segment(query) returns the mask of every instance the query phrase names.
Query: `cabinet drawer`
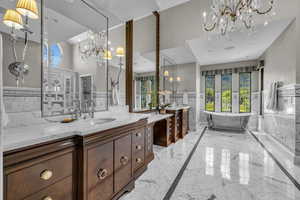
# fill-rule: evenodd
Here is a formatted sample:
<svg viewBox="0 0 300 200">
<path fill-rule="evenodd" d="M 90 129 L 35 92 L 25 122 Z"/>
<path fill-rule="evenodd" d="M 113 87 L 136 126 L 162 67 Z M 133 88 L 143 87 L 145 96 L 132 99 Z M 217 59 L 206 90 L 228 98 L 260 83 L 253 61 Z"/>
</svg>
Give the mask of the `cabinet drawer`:
<svg viewBox="0 0 300 200">
<path fill-rule="evenodd" d="M 144 165 L 145 161 L 145 155 L 144 151 L 141 151 L 137 152 L 137 153 L 133 155 L 133 172 L 134 172 Z"/>
<path fill-rule="evenodd" d="M 116 193 L 118 192 L 131 181 L 132 177 L 131 169 L 132 165 L 131 148 L 131 134 L 126 135 L 128 136 L 123 136 L 123 137 L 116 140 L 115 141 L 115 146 L 114 167 L 115 175 L 114 188 L 114 192 Z"/>
<path fill-rule="evenodd" d="M 110 199 L 113 195 L 113 142 L 108 142 L 110 143 L 103 144 L 88 150 L 87 156 L 88 162 L 87 160 L 88 166 L 87 180 L 88 187 L 87 192 L 88 190 L 88 200 L 92 200 L 97 199 L 102 200 L 106 200 Z"/>
<path fill-rule="evenodd" d="M 44 188 L 45 188 L 62 179 L 72 175 L 73 171 L 73 154 L 72 152 L 44 161 L 40 162 L 31 166 L 12 173 L 7 175 L 6 180 L 6 185 L 7 187 L 6 192 L 7 196 L 7 200 L 18 200 L 23 199 L 28 196 Z"/>
<path fill-rule="evenodd" d="M 133 145 L 139 145 L 144 144 L 145 134 L 145 130 L 146 129 L 142 128 L 137 130 L 132 134 L 132 141 Z"/>
<path fill-rule="evenodd" d="M 76 199 L 75 196 L 73 189 L 72 177 L 69 177 L 59 182 L 54 184 L 43 190 L 31 196 L 24 199 L 25 200 L 71 200 Z"/>
</svg>

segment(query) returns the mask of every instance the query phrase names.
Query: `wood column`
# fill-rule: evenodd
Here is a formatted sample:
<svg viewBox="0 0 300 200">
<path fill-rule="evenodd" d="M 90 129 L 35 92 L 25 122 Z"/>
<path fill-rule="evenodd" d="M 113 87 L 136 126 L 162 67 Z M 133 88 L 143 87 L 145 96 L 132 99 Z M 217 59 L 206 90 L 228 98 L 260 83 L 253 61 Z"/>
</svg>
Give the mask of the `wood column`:
<svg viewBox="0 0 300 200">
<path fill-rule="evenodd" d="M 126 22 L 126 105 L 130 106 L 129 107 L 129 112 L 132 112 L 133 110 L 133 67 L 133 20 L 131 20 Z"/>
<path fill-rule="evenodd" d="M 157 98 L 157 105 L 159 105 L 159 99 L 160 81 L 160 14 L 156 11 L 152 13 L 155 15 L 156 19 L 156 80 L 157 78 L 156 82 Z M 157 107 L 158 109 L 158 106 Z"/>
</svg>

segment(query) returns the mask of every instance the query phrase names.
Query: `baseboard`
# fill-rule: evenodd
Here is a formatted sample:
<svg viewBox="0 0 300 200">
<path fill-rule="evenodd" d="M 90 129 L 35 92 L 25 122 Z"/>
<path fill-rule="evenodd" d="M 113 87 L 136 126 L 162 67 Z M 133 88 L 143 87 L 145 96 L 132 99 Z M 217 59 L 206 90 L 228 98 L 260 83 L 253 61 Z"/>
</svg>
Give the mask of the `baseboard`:
<svg viewBox="0 0 300 200">
<path fill-rule="evenodd" d="M 281 143 L 275 138 L 271 135 L 266 133 L 264 133 L 272 142 L 273 144 L 274 142 L 277 147 L 278 145 L 280 149 L 285 150 L 283 151 L 287 153 L 294 158 L 296 157 L 295 153 L 291 151 L 291 150 Z"/>
<path fill-rule="evenodd" d="M 300 156 L 298 156 L 288 148 L 282 144 L 275 138 L 271 135 L 263 132 L 262 133 L 266 135 L 270 142 L 272 146 L 276 146 L 274 147 L 281 150 L 285 153 L 283 154 L 288 154 L 290 160 L 296 165 L 300 166 Z"/>
<path fill-rule="evenodd" d="M 294 164 L 298 166 L 300 166 L 300 156 L 295 155 L 294 158 Z"/>
</svg>

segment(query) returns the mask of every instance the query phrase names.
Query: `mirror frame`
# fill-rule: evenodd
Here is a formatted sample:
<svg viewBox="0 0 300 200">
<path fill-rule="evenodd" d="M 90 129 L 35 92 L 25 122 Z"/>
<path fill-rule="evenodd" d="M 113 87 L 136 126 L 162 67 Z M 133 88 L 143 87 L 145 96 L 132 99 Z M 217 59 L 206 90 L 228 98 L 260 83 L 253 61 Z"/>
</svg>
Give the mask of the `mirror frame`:
<svg viewBox="0 0 300 200">
<path fill-rule="evenodd" d="M 127 21 L 126 24 L 126 77 L 126 104 L 129 108 L 129 112 L 140 113 L 147 113 L 157 111 L 159 111 L 159 90 L 160 62 L 160 15 L 158 11 L 154 11 L 153 14 L 156 18 L 156 39 L 155 62 L 156 70 L 155 74 L 156 80 L 156 86 L 157 96 L 156 101 L 157 99 L 157 105 L 156 109 L 151 110 L 135 111 L 133 109 L 134 102 L 133 99 L 133 20 Z"/>
</svg>

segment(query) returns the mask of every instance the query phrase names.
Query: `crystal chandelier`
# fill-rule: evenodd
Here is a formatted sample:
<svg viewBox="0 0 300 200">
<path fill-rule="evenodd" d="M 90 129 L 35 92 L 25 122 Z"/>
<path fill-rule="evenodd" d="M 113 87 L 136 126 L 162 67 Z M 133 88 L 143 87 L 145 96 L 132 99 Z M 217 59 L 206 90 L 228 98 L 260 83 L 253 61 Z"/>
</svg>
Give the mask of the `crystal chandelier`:
<svg viewBox="0 0 300 200">
<path fill-rule="evenodd" d="M 106 38 L 106 33 L 105 31 L 97 33 L 91 32 L 93 31 L 88 31 L 87 34 L 87 39 L 79 43 L 79 51 L 81 55 L 81 59 L 86 60 L 90 58 L 94 58 L 98 61 L 103 58 L 107 48 L 105 48 L 109 45 Z"/>
<path fill-rule="evenodd" d="M 219 32 L 223 35 L 225 35 L 229 32 L 234 32 L 232 31 L 240 30 L 243 26 L 248 30 L 252 30 L 255 26 L 254 21 L 254 17 L 257 15 L 265 15 L 269 13 L 273 10 L 274 6 L 274 0 L 212 0 L 211 10 L 209 13 L 205 12 L 203 13 L 204 23 L 204 30 L 208 32 L 215 31 Z M 266 6 L 266 2 L 268 2 L 269 6 Z M 267 22 L 264 23 L 267 24 Z"/>
</svg>

